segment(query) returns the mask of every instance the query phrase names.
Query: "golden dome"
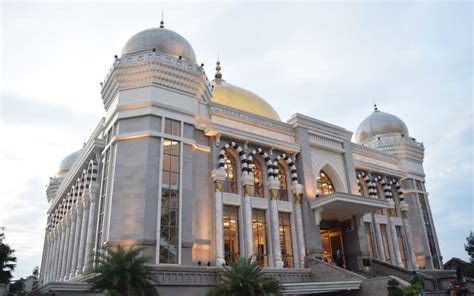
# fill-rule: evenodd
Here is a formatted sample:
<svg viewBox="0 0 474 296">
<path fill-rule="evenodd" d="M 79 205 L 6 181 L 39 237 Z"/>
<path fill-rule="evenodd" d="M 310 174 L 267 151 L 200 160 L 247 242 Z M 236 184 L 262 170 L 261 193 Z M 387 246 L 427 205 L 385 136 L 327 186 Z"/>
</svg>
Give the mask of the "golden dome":
<svg viewBox="0 0 474 296">
<path fill-rule="evenodd" d="M 246 112 L 254 114 L 274 120 L 281 121 L 280 117 L 270 104 L 267 103 L 264 99 L 249 91 L 234 85 L 223 80 L 220 72 L 220 67 L 218 62 L 216 77 L 212 82 L 213 86 L 213 94 L 210 102 L 212 102 L 227 106 Z"/>
</svg>

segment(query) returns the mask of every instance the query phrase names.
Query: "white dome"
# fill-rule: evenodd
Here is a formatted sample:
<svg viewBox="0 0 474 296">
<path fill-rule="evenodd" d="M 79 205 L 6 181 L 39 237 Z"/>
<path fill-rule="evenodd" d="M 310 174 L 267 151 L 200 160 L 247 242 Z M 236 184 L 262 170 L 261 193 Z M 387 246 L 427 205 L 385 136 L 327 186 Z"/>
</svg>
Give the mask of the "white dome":
<svg viewBox="0 0 474 296">
<path fill-rule="evenodd" d="M 360 144 L 375 136 L 380 135 L 393 133 L 397 133 L 406 137 L 410 136 L 409 135 L 408 129 L 405 123 L 401 119 L 394 115 L 385 112 L 379 111 L 376 107 L 374 112 L 367 117 L 367 118 L 363 120 L 357 129 L 355 136 L 356 142 Z"/>
<path fill-rule="evenodd" d="M 122 50 L 122 56 L 138 52 L 151 50 L 155 49 L 156 50 L 176 57 L 177 58 L 180 56 L 184 59 L 189 61 L 196 62 L 195 53 L 189 42 L 180 35 L 173 31 L 161 27 L 159 28 L 151 28 L 140 32 L 132 36 L 125 45 Z"/>
<path fill-rule="evenodd" d="M 66 174 L 71 168 L 74 163 L 78 158 L 80 154 L 81 150 L 79 150 L 69 155 L 62 160 L 59 166 L 59 169 L 55 176 L 57 178 L 61 178 L 65 176 Z"/>
</svg>

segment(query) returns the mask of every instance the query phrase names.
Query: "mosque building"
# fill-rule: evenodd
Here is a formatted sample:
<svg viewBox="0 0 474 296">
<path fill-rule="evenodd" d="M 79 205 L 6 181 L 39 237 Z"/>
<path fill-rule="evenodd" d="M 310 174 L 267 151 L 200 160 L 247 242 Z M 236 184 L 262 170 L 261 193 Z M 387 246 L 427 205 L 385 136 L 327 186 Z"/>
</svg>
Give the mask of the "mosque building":
<svg viewBox="0 0 474 296">
<path fill-rule="evenodd" d="M 376 107 L 361 123 L 355 133 L 355 143 L 351 141 L 353 133 L 339 126 L 297 113 L 285 122 L 268 102 L 254 93 L 226 81 L 218 61 L 214 78 L 210 81 L 189 42 L 177 33 L 164 27 L 163 22 L 160 27 L 139 32 L 128 40 L 101 85 L 101 95 L 105 111 L 104 116 L 81 149 L 64 158 L 46 190 L 49 206 L 38 294 L 45 295 L 51 291 L 85 294 L 93 256 L 97 250 L 105 246 L 141 247 L 155 262 L 161 295 L 203 295 L 215 282 L 219 267 L 235 260 L 239 256 L 251 257 L 269 273 L 283 283 L 289 293 L 298 294 L 360 289 L 365 274 L 376 265 L 395 270 L 434 270 L 442 268 L 442 260 L 425 185 L 423 144 L 411 136 L 405 123 L 398 117 L 380 110 Z M 325 278 L 325 287 L 318 281 L 318 277 Z"/>
</svg>

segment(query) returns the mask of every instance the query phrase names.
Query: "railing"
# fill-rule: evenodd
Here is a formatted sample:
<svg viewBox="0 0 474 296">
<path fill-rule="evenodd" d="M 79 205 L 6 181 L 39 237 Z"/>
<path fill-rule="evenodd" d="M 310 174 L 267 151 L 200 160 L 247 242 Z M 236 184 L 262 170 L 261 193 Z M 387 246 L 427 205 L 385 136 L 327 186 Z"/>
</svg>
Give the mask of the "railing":
<svg viewBox="0 0 474 296">
<path fill-rule="evenodd" d="M 400 267 L 390 264 L 375 259 L 371 259 L 371 273 L 378 275 L 385 275 L 389 276 L 390 275 L 395 276 L 405 281 L 410 282 L 413 276 L 413 271 L 405 268 Z M 438 288 L 436 280 L 431 276 L 422 273 L 422 271 L 417 271 L 418 276 L 422 280 L 427 291 L 432 291 Z"/>
</svg>

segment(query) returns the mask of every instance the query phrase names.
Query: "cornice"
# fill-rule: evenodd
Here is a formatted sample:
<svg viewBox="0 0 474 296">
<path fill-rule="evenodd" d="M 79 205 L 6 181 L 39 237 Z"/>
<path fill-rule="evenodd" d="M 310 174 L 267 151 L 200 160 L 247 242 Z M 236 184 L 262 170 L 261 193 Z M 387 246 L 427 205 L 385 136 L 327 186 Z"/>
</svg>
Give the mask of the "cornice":
<svg viewBox="0 0 474 296">
<path fill-rule="evenodd" d="M 292 115 L 290 119 L 286 122 L 294 128 L 298 127 L 302 127 L 308 129 L 308 131 L 333 139 L 337 139 L 341 141 L 350 141 L 352 136 L 352 132 L 338 126 L 322 121 L 316 119 L 302 114 L 297 113 Z"/>
</svg>

